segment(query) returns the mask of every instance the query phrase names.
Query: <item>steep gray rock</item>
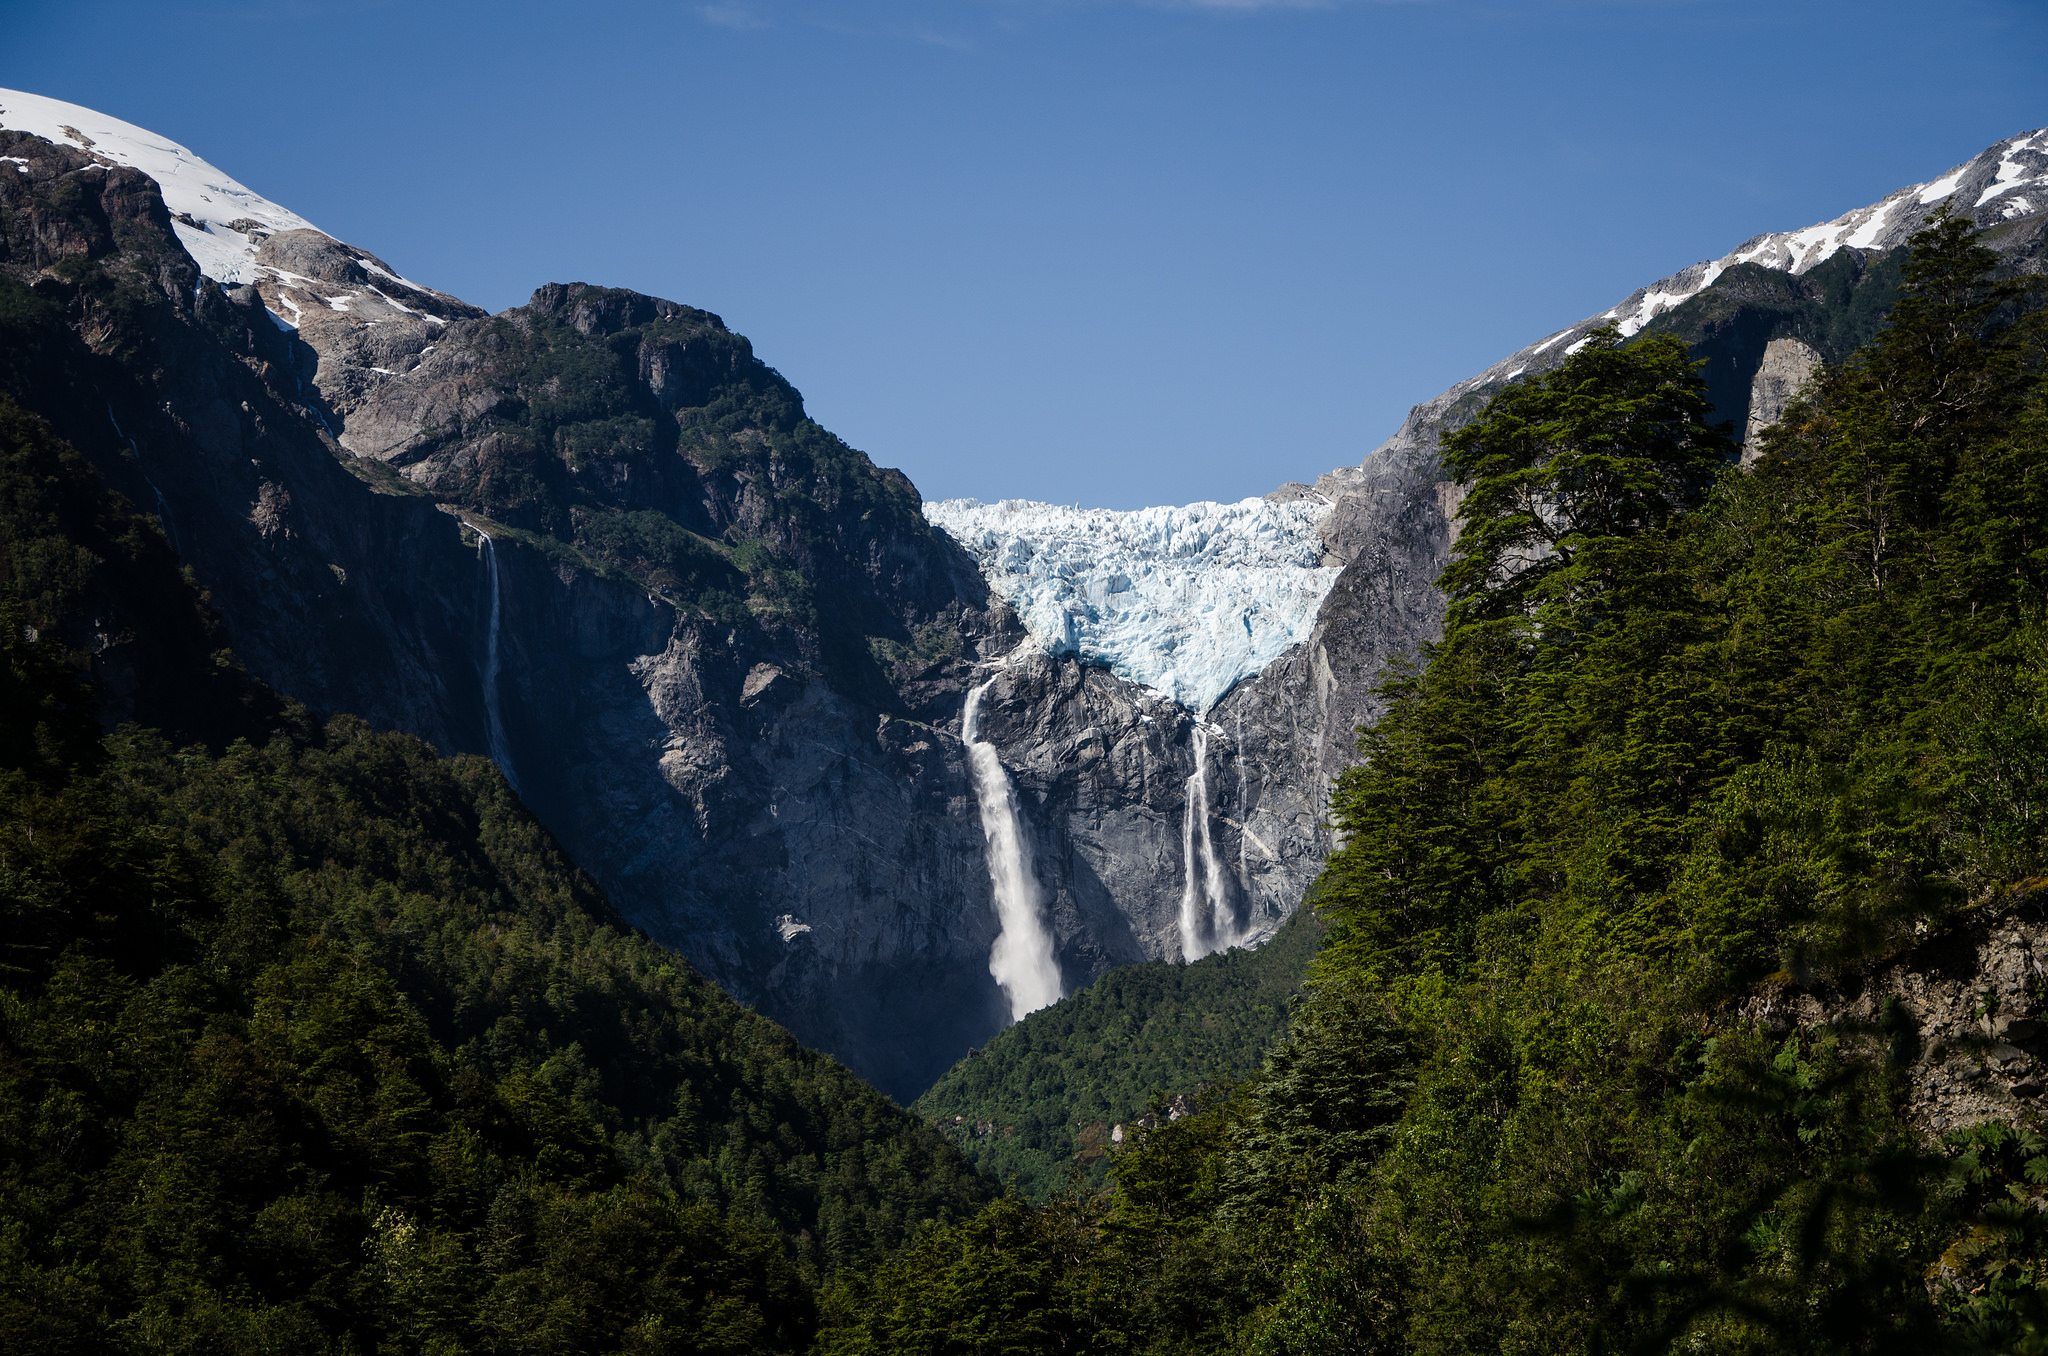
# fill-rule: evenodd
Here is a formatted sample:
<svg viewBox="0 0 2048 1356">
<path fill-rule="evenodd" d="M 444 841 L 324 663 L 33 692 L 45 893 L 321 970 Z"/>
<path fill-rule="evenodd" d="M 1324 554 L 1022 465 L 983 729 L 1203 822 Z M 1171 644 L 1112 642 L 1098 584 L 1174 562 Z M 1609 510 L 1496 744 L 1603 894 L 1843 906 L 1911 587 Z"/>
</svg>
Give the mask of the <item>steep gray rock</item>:
<svg viewBox="0 0 2048 1356">
<path fill-rule="evenodd" d="M 1070 990 L 1110 965 L 1178 953 L 1176 908 L 1181 867 L 1179 846 L 1183 787 L 1188 775 L 1186 716 L 1174 703 L 1090 666 L 1051 657 L 1028 645 L 1000 668 L 982 706 L 982 736 L 996 747 L 1017 785 L 1032 836 L 1033 857 L 1051 906 L 1055 943 Z"/>
<path fill-rule="evenodd" d="M 1806 984 L 1784 973 L 1735 1008 L 1740 1016 L 1779 1030 L 1823 1028 L 1890 1036 L 1904 1054 L 1904 1116 L 1930 1139 L 1985 1122 L 2041 1124 L 2048 1085 L 2048 1012 L 2040 1001 L 2048 971 L 2048 912 L 2038 890 L 2013 899 L 1988 901 L 1953 928 L 1926 937 L 1904 951 L 1833 982 Z"/>
<path fill-rule="evenodd" d="M 364 406 L 367 393 L 386 379 L 413 367 L 451 321 L 481 318 L 483 310 L 403 279 L 379 258 L 308 228 L 269 233 L 256 247 L 253 288 L 269 311 L 288 321 L 314 355 L 306 376 L 313 379 L 339 425 Z"/>
<path fill-rule="evenodd" d="M 733 535 L 704 549 L 706 579 L 691 580 L 586 553 L 606 545 L 541 531 L 563 499 L 500 492 L 491 475 L 541 441 L 519 417 L 534 391 L 488 361 L 533 328 L 613 362 L 627 396 L 687 395 L 674 350 L 620 353 L 618 320 L 661 321 L 665 303 L 559 288 L 531 316 L 491 319 L 453 305 L 410 331 L 430 363 L 447 344 L 474 423 L 444 426 L 425 471 L 350 454 L 331 435 L 408 399 L 443 399 L 437 364 L 423 396 L 397 382 L 417 361 L 357 382 L 365 332 L 400 332 L 405 320 L 356 325 L 361 309 L 287 333 L 263 309 L 268 282 L 226 291 L 201 279 L 147 176 L 13 131 L 0 136 L 23 170 L 0 177 L 0 276 L 11 300 L 0 387 L 48 417 L 136 502 L 156 509 L 251 669 L 319 712 L 351 712 L 457 750 L 490 751 L 494 705 L 508 769 L 532 805 L 639 924 L 735 991 L 899 1094 L 913 1091 L 1004 1019 L 986 961 L 994 926 L 956 729 L 974 647 L 1015 644 L 969 566 L 923 525 L 907 483 L 807 429 L 789 391 L 712 318 L 690 313 L 699 337 L 781 414 L 775 428 L 741 422 L 737 443 L 783 444 L 757 458 L 672 466 L 668 483 L 621 455 L 591 477 L 627 481 L 622 515 L 676 491 L 678 517 Z M 347 269 L 356 252 L 303 241 L 290 271 Z M 824 582 L 793 597 L 773 592 L 786 573 L 808 571 Z M 692 584 L 733 587 L 722 601 Z M 566 509 L 609 508 L 594 495 Z"/>
<path fill-rule="evenodd" d="M 1823 364 L 1822 356 L 1810 346 L 1795 337 L 1772 338 L 1765 347 L 1751 386 L 1747 419 L 1742 445 L 1742 463 L 1749 466 L 1761 453 L 1761 440 L 1764 433 L 1779 421 L 1788 405 L 1809 387 Z"/>
</svg>

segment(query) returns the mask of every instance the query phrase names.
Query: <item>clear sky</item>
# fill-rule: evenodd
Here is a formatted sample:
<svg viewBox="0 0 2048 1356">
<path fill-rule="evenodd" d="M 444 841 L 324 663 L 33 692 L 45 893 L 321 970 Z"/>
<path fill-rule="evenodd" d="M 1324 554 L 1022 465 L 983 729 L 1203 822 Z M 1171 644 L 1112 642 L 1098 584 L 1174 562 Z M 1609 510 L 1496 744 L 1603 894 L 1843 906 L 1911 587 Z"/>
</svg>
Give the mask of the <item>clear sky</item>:
<svg viewBox="0 0 2048 1356">
<path fill-rule="evenodd" d="M 554 279 L 624 285 L 717 311 L 805 392 L 813 416 L 935 496 L 1022 496 L 1113 507 L 1251 495 L 1361 458 L 1394 429 L 1409 405 L 1645 283 L 1760 232 L 1808 225 L 1937 174 L 2006 135 L 2048 123 L 2048 4 L 2040 0 L 1459 0 L 585 0 L 0 0 L 0 83 L 94 106 L 181 141 L 246 183 L 417 278 L 496 310 Z"/>
</svg>

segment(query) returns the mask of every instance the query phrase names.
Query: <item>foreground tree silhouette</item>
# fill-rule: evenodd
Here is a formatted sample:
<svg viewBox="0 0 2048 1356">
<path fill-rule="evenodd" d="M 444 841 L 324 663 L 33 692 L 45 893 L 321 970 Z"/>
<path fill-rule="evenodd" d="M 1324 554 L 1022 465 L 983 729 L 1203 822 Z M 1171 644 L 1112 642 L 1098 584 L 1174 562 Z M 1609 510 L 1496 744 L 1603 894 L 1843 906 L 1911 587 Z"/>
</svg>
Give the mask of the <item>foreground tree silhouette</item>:
<svg viewBox="0 0 2048 1356">
<path fill-rule="evenodd" d="M 1682 342 L 1666 334 L 1628 343 L 1611 327 L 1593 332 L 1559 369 L 1511 385 L 1494 398 L 1478 418 L 1445 438 L 1441 456 L 1446 473 L 1470 487 L 1458 509 L 1458 536 L 1441 582 L 1449 605 L 1448 634 L 1469 623 L 1529 615 L 1547 605 L 1580 599 L 1612 582 L 1616 545 L 1699 504 L 1734 450 L 1726 432 L 1710 423 L 1710 406 L 1695 363 Z"/>
</svg>

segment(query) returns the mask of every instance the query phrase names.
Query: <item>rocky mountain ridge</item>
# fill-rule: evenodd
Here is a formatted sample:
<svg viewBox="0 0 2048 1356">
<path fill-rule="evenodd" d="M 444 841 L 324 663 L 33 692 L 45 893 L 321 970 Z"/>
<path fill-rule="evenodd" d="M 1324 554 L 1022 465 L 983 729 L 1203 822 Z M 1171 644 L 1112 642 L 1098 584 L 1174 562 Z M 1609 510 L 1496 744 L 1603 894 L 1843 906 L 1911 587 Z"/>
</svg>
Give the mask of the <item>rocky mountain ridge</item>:
<svg viewBox="0 0 2048 1356">
<path fill-rule="evenodd" d="M 228 277 L 210 278 L 156 184 L 85 109 L 59 120 L 58 142 L 16 125 L 23 100 L 0 94 L 0 216 L 7 236 L 0 263 L 21 328 L 8 345 L 7 388 L 56 422 L 119 489 L 157 513 L 254 671 L 303 702 L 499 758 L 533 807 L 638 925 L 806 1039 L 906 1097 L 1010 1017 L 988 965 L 999 931 L 959 726 L 966 691 L 1024 636 L 961 551 L 924 521 L 914 489 L 807 420 L 798 394 L 712 314 L 615 290 L 558 284 L 498 317 L 398 283 L 373 256 L 282 218 L 244 232 Z M 1076 832 L 1039 802 L 1026 807 L 1061 967 L 1078 984 L 1112 964 L 1178 949 L 1178 888 L 1135 874 L 1108 887 L 1095 867 L 1135 859 L 1120 831 L 1177 844 L 1187 777 L 1186 722 L 1107 675 L 1071 664 L 1043 666 L 1062 698 L 1085 690 L 1122 712 L 1121 756 L 1083 813 L 1104 815 Z M 988 697 L 990 729 L 1025 728 L 1008 702 L 1033 690 L 1021 664 Z M 155 138 L 156 154 L 212 183 L 232 180 Z"/>
</svg>

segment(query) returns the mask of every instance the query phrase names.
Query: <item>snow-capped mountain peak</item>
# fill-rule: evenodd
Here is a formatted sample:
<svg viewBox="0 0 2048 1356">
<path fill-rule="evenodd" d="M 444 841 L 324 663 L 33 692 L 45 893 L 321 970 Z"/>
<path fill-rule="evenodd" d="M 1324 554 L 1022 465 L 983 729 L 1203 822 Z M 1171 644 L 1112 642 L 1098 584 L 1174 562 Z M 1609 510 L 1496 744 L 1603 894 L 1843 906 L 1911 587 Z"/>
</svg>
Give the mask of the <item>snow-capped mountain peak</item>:
<svg viewBox="0 0 2048 1356">
<path fill-rule="evenodd" d="M 181 242 L 207 276 L 226 284 L 254 281 L 256 248 L 266 236 L 285 230 L 318 229 L 301 216 L 261 196 L 183 146 L 147 130 L 82 106 L 15 90 L 0 90 L 0 128 L 26 131 L 93 156 L 99 162 L 136 168 L 157 181 Z"/>
<path fill-rule="evenodd" d="M 1964 212 L 1982 206 L 2006 190 L 2048 179 L 2048 129 L 2014 137 L 1934 180 L 1902 188 L 1881 201 L 1801 230 L 1761 235 L 1714 263 L 1723 268 L 1739 263 L 1752 263 L 1798 275 L 1806 272 L 1845 248 L 1889 249 L 1926 222 L 1928 211 L 1948 202 Z M 2025 198 L 2008 200 L 2000 215 L 2017 216 L 2033 206 Z M 1997 186 L 1983 183 L 1987 170 L 1994 178 L 2003 175 Z"/>
<path fill-rule="evenodd" d="M 0 129 L 26 132 L 90 156 L 99 165 L 131 167 L 151 177 L 158 185 L 177 237 L 204 275 L 225 286 L 255 284 L 281 322 L 298 327 L 308 309 L 352 317 L 359 322 L 392 315 L 435 316 L 463 309 L 462 304 L 397 274 L 371 255 L 345 245 L 298 214 L 262 196 L 185 147 L 151 131 L 87 107 L 21 91 L 0 89 Z M 340 251 L 355 271 L 348 280 L 312 277 L 260 257 L 266 240 L 296 232 L 305 232 Z M 27 163 L 17 160 L 13 167 L 26 174 Z"/>
</svg>

